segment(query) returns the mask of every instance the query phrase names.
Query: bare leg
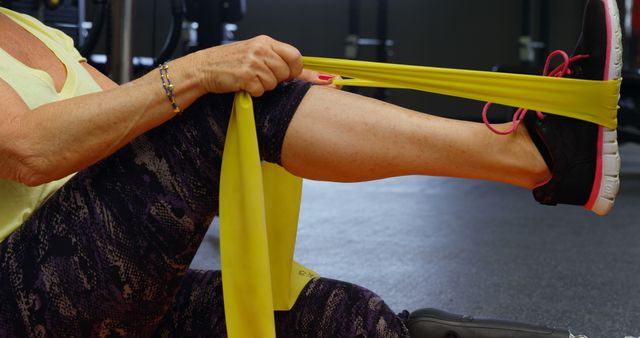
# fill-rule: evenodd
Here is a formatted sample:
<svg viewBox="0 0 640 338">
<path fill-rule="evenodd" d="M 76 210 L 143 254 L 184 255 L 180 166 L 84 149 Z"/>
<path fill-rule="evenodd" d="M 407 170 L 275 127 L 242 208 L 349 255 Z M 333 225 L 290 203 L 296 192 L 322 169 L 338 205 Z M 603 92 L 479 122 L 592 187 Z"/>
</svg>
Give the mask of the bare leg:
<svg viewBox="0 0 640 338">
<path fill-rule="evenodd" d="M 442 118 L 420 113 L 368 98 L 328 88 L 316 86 L 310 90 L 300 105 L 286 133 L 282 153 L 282 163 L 288 171 L 305 178 L 344 182 L 352 182 L 415 174 L 492 180 L 530 188 L 550 178 L 549 170 L 523 126 L 517 133 L 509 136 L 501 136 L 491 133 L 483 124 Z"/>
</svg>

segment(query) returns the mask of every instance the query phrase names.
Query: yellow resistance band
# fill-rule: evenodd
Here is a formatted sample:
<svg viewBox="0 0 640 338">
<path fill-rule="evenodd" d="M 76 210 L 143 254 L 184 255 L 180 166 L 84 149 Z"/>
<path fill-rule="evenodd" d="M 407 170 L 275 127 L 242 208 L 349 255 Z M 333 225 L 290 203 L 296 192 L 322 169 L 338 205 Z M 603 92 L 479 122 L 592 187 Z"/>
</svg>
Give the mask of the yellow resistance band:
<svg viewBox="0 0 640 338">
<path fill-rule="evenodd" d="M 293 261 L 302 186 L 302 180 L 271 164 L 261 164 L 251 97 L 245 93 L 237 93 L 235 99 L 227 134 L 223 158 L 220 190 L 221 256 L 225 311 L 228 335 L 232 338 L 258 337 L 263 338 L 275 337 L 274 310 L 290 310 L 302 289 L 317 274 Z M 339 84 L 407 88 L 463 97 L 536 110 L 582 119 L 612 128 L 616 127 L 616 110 L 620 81 L 589 81 L 497 73 L 396 65 L 332 59 L 305 58 L 305 66 L 311 69 L 353 78 L 336 82 Z"/>
<path fill-rule="evenodd" d="M 220 192 L 220 242 L 224 303 L 228 336 L 232 338 L 258 337 L 263 338 L 275 337 L 274 310 L 289 311 L 307 282 L 318 274 L 293 261 L 302 186 L 302 179 L 290 174 L 280 167 L 272 164 L 261 165 L 251 96 L 245 93 L 237 93 L 226 137 L 222 166 Z"/>
<path fill-rule="evenodd" d="M 617 112 L 621 80 L 597 81 L 478 71 L 403 65 L 347 60 L 310 57 L 304 57 L 305 68 L 350 78 L 334 82 L 339 85 L 395 88 L 410 89 L 489 102 L 565 116 L 598 124 L 613 129 L 617 128 Z"/>
</svg>

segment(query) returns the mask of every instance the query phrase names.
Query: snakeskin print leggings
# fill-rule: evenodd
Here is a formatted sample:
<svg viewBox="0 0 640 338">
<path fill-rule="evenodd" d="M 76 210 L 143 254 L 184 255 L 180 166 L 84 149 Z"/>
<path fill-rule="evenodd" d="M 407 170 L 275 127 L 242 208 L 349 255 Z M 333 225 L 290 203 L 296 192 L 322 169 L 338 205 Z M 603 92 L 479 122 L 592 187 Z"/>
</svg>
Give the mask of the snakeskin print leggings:
<svg viewBox="0 0 640 338">
<path fill-rule="evenodd" d="M 23 226 L 0 245 L 0 337 L 113 337 L 120 336 L 149 337 L 226 336 L 220 272 L 189 270 L 189 266 L 211 221 L 217 212 L 221 158 L 233 95 L 208 95 L 199 100 L 183 114 L 139 137 L 113 155 L 77 174 L 30 217 Z M 275 313 L 278 337 L 403 337 L 408 335 L 403 319 L 395 315 L 377 295 L 356 285 L 320 278 L 306 286 L 292 311 Z M 254 101 L 261 155 L 264 160 L 279 163 L 284 134 L 297 107 L 310 85 L 294 81 L 281 84 L 279 88 Z"/>
</svg>

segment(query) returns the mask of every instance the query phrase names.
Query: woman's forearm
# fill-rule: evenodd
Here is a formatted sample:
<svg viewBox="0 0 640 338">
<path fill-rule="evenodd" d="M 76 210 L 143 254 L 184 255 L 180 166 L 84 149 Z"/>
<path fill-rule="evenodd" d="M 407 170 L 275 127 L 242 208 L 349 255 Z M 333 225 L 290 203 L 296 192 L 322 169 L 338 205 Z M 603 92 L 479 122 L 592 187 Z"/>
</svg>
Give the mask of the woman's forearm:
<svg viewBox="0 0 640 338">
<path fill-rule="evenodd" d="M 80 170 L 108 156 L 141 134 L 172 118 L 175 114 L 164 90 L 159 72 L 153 71 L 143 77 L 122 86 L 96 93 L 44 105 L 22 116 L 14 122 L 19 124 L 19 135 L 16 146 L 21 150 L 23 171 L 17 179 L 29 185 L 37 185 L 61 178 Z M 199 97 L 205 93 L 194 67 L 192 58 L 196 56 L 189 56 L 172 62 L 169 69 L 169 75 L 175 87 L 175 97 L 179 106 L 184 109 Z"/>
</svg>

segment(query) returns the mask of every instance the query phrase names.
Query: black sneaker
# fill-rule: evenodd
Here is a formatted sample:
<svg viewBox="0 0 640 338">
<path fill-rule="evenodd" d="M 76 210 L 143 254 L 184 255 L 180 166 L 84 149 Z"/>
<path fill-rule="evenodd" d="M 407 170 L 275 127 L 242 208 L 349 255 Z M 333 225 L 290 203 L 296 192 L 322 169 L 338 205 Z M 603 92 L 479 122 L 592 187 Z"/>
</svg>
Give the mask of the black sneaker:
<svg viewBox="0 0 640 338">
<path fill-rule="evenodd" d="M 412 338 L 587 338 L 584 336 L 575 336 L 567 330 L 561 330 L 519 323 L 495 320 L 481 319 L 475 319 L 471 317 L 453 314 L 434 309 L 422 309 L 412 313 L 406 323 Z"/>
<path fill-rule="evenodd" d="M 553 177 L 533 190 L 536 201 L 547 205 L 566 204 L 581 205 L 601 216 L 611 211 L 619 188 L 620 159 L 616 131 L 591 123 L 559 116 L 548 115 L 542 120 L 531 114 L 523 119 L 532 139 L 545 159 Z M 582 31 L 574 55 L 588 55 L 588 58 L 579 59 L 571 64 L 572 77 L 593 80 L 611 80 L 620 78 L 622 66 L 622 53 L 621 32 L 618 8 L 615 0 L 588 0 L 585 9 Z"/>
</svg>

